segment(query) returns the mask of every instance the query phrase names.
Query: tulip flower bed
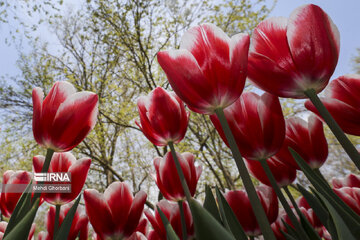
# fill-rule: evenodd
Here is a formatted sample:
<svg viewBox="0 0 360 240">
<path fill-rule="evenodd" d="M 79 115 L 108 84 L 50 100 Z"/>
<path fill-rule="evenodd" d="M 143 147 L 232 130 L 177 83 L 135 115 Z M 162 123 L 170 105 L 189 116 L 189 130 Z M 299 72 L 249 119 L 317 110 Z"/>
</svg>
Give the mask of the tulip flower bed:
<svg viewBox="0 0 360 240">
<path fill-rule="evenodd" d="M 329 82 L 337 64 L 339 53 L 339 31 L 328 15 L 318 6 L 310 4 L 295 9 L 288 19 L 275 17 L 264 20 L 255 29 L 251 37 L 242 33 L 229 37 L 219 28 L 211 24 L 203 24 L 190 28 L 183 36 L 179 49 L 159 52 L 157 58 L 174 92 L 170 92 L 160 87 L 139 99 L 137 104 L 140 120 L 136 123 L 149 141 L 156 146 L 168 146 L 170 150 L 165 155 L 154 159 L 155 182 L 165 199 L 159 201 L 153 210 L 145 208 L 147 194 L 142 190 L 133 195 L 127 182 L 112 182 L 103 194 L 94 189 L 87 189 L 81 194 L 92 160 L 85 158 L 78 160 L 69 152 L 81 142 L 93 128 L 96 122 L 98 98 L 95 93 L 77 92 L 71 84 L 66 82 L 56 82 L 45 98 L 42 90 L 38 88 L 33 89 L 33 132 L 36 142 L 47 149 L 47 155 L 33 157 L 33 168 L 35 173 L 49 173 L 66 172 L 71 173 L 71 192 L 31 192 L 32 174 L 24 171 L 6 171 L 3 177 L 3 188 L 0 200 L 1 214 L 8 218 L 10 222 L 0 222 L 0 240 L 31 239 L 35 229 L 33 222 L 40 204 L 44 201 L 52 204 L 46 216 L 46 232 L 38 233 L 38 239 L 88 239 L 89 223 L 94 231 L 94 239 L 166 239 L 231 240 L 264 239 L 311 240 L 316 239 L 355 240 L 360 238 L 360 175 L 353 174 L 327 182 L 319 169 L 328 157 L 328 147 L 323 128 L 323 123 L 327 124 L 354 164 L 360 171 L 360 155 L 345 134 L 360 135 L 360 75 L 346 75 Z M 186 107 L 197 113 L 208 115 L 216 130 L 231 151 L 245 189 L 223 192 L 208 182 L 204 203 L 193 198 L 203 168 L 196 165 L 194 155 L 189 152 L 176 152 L 176 144 L 182 141 L 186 133 L 190 114 Z M 284 119 L 279 97 L 299 99 L 308 99 L 304 106 L 312 112 L 307 121 L 297 117 Z M 297 171 L 302 171 L 312 185 L 307 189 L 299 184 L 291 186 L 303 196 L 295 200 L 288 186 L 295 181 Z M 243 92 L 246 78 L 265 93 Z M 29 184 L 24 193 L 15 192 L 10 188 L 17 184 Z M 262 183 L 254 187 L 250 174 Z M 317 96 L 324 88 L 326 93 L 324 99 Z M 78 204 L 82 195 L 86 207 Z M 36 184 L 47 184 L 46 180 Z"/>
</svg>

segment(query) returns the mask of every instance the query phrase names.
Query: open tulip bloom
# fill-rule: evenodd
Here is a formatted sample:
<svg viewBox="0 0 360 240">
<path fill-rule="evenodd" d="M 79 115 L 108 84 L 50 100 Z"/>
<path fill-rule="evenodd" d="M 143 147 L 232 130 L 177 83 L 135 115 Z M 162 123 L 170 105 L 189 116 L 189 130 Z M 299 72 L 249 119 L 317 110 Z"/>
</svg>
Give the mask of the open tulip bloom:
<svg viewBox="0 0 360 240">
<path fill-rule="evenodd" d="M 99 238 L 102 240 L 111 239 L 121 239 L 124 237 L 130 237 L 135 231 L 139 223 L 147 196 L 146 192 L 140 191 L 133 197 L 127 184 L 119 182 L 113 182 L 105 191 L 103 195 L 96 190 L 92 189 L 85 190 L 84 195 L 85 205 L 87 214 L 92 225 Z"/>
<path fill-rule="evenodd" d="M 71 183 L 63 183 L 66 184 L 71 184 L 71 193 L 43 193 L 42 195 L 45 201 L 51 204 L 58 205 L 62 205 L 70 202 L 76 198 L 79 194 L 84 186 L 89 169 L 90 169 L 91 159 L 87 158 L 83 158 L 78 160 L 69 152 L 63 153 L 54 153 L 50 165 L 48 173 L 71 173 Z M 33 166 L 35 173 L 40 173 L 46 157 L 40 155 L 33 158 Z M 45 184 L 50 182 L 44 182 Z M 61 186 L 59 182 L 58 184 Z"/>
<path fill-rule="evenodd" d="M 244 87 L 247 71 L 247 64 L 249 41 L 249 36 L 243 33 L 237 34 L 230 38 L 219 28 L 212 24 L 204 24 L 190 28 L 183 36 L 180 45 L 180 49 L 164 51 L 158 53 L 157 58 L 160 65 L 165 72 L 174 91 L 188 106 L 192 111 L 203 114 L 212 114 L 218 108 L 224 108 L 230 105 L 238 99 Z"/>
<path fill-rule="evenodd" d="M 313 88 L 317 93 L 322 91 L 326 86 L 335 69 L 338 60 L 340 44 L 340 38 L 338 29 L 327 14 L 319 7 L 315 5 L 309 4 L 297 8 L 293 11 L 288 19 L 281 17 L 275 17 L 269 18 L 261 22 L 255 29 L 252 36 L 249 53 L 248 76 L 251 81 L 257 86 L 265 91 L 281 97 L 300 98 L 306 98 L 305 91 Z"/>
<path fill-rule="evenodd" d="M 33 134 L 36 142 L 47 149 L 46 157 L 39 155 L 33 157 L 34 181 L 30 172 L 9 170 L 4 173 L 0 198 L 1 221 L 0 228 L 0 240 L 24 240 L 32 238 L 35 229 L 33 223 L 42 199 L 54 205 L 48 210 L 45 223 L 47 232 L 41 231 L 37 236 L 39 240 L 88 239 L 89 222 L 93 228 L 92 240 L 235 240 L 257 239 L 272 240 L 292 239 L 299 240 L 358 240 L 360 235 L 360 177 L 352 172 L 344 178 L 335 178 L 330 185 L 319 169 L 325 162 L 329 153 L 322 121 L 326 122 L 356 166 L 360 169 L 360 155 L 344 133 L 360 136 L 360 75 L 346 75 L 333 80 L 329 85 L 322 103 L 317 94 L 327 87 L 329 80 L 335 69 L 339 55 L 339 32 L 329 16 L 318 6 L 310 4 L 296 8 L 288 19 L 275 17 L 264 20 L 255 29 L 250 40 L 248 34 L 236 34 L 230 37 L 213 24 L 201 24 L 186 31 L 181 40 L 180 49 L 161 51 L 157 54 L 158 62 L 165 73 L 174 93 L 158 87 L 138 99 L 137 106 L 140 117 L 136 124 L 149 141 L 155 145 L 158 155 L 153 161 L 155 169 L 154 181 L 160 191 L 157 203 L 152 204 L 143 190 L 133 193 L 126 182 L 111 182 L 102 194 L 94 189 L 85 189 L 83 195 L 85 208 L 79 205 L 91 162 L 89 158 L 76 159 L 69 151 L 77 146 L 95 126 L 98 112 L 98 94 L 85 91 L 77 92 L 73 85 L 65 81 L 55 82 L 46 97 L 40 87 L 32 90 L 33 110 Z M 195 199 L 200 176 L 203 170 L 207 175 L 210 171 L 195 164 L 195 153 L 177 153 L 174 145 L 184 140 L 190 118 L 187 108 L 199 114 L 207 114 L 224 142 L 230 149 L 245 190 L 228 190 L 215 188 L 216 198 L 210 185 L 205 188 L 204 205 Z M 295 116 L 284 120 L 279 97 L 302 99 L 308 97 L 305 107 L 317 115 L 310 115 L 307 121 Z M 33 184 L 50 184 L 50 178 L 40 180 L 36 177 L 55 173 L 71 173 L 71 180 L 56 184 L 71 184 L 71 192 L 33 192 Z M 246 78 L 266 92 L 260 96 L 250 92 L 242 93 Z M 307 189 L 295 182 L 297 170 L 301 170 L 309 182 Z M 262 183 L 255 188 L 249 172 Z M 16 191 L 18 183 L 27 186 L 22 194 Z M 150 200 L 159 193 L 150 186 L 151 191 Z M 296 202 L 293 196 L 294 191 L 302 195 Z M 214 129 L 210 129 L 204 143 L 211 137 Z M 229 187 L 239 186 L 239 182 L 230 182 Z M 230 170 L 230 177 L 237 177 L 236 173 Z M 190 146 L 185 144 L 180 149 Z M 212 173 L 219 170 L 212 168 Z"/>
<path fill-rule="evenodd" d="M 54 83 L 49 93 L 44 100 L 44 92 L 38 87 L 33 89 L 32 97 L 33 101 L 33 132 L 35 140 L 41 145 L 59 152 L 69 151 L 78 145 L 87 135 L 93 128 L 96 122 L 98 110 L 98 97 L 95 93 L 84 91 L 78 93 L 73 85 L 64 81 Z"/>
</svg>

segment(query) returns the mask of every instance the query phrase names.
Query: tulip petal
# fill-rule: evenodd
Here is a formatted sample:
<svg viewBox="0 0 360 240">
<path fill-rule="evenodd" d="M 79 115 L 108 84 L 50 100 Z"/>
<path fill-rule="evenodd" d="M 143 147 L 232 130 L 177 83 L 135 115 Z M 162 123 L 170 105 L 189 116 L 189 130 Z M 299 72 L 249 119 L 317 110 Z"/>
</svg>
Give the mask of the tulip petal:
<svg viewBox="0 0 360 240">
<path fill-rule="evenodd" d="M 32 92 L 33 110 L 33 120 L 32 124 L 33 126 L 33 134 L 36 141 L 41 145 L 43 145 L 43 140 L 42 135 L 43 137 L 42 125 L 41 121 L 42 107 L 44 96 L 43 90 L 37 87 L 35 88 L 34 88 Z"/>
<path fill-rule="evenodd" d="M 143 212 L 145 201 L 146 203 L 147 194 L 143 191 L 139 191 L 135 196 L 132 203 L 127 220 L 126 224 L 124 229 L 125 229 L 124 235 L 126 236 L 130 236 L 136 229 L 139 223 L 140 218 Z"/>
<path fill-rule="evenodd" d="M 84 196 L 86 211 L 88 215 L 90 221 L 95 231 L 99 236 L 103 237 L 108 234 L 112 234 L 114 228 L 115 230 L 115 225 L 112 219 L 113 219 L 109 206 L 105 200 L 104 196 L 96 190 L 92 189 L 88 189 L 84 191 Z"/>
<path fill-rule="evenodd" d="M 287 37 L 290 50 L 298 71 L 302 72 L 303 78 L 298 81 L 298 85 L 301 86 L 305 90 L 312 87 L 319 92 L 326 86 L 337 64 L 339 54 L 340 36 L 337 28 L 327 14 L 319 7 L 313 4 L 309 4 L 296 8 L 290 16 L 287 28 Z"/>
<path fill-rule="evenodd" d="M 282 17 L 272 17 L 261 22 L 255 29 L 252 36 L 249 55 L 248 74 L 249 79 L 257 86 L 265 91 L 281 97 L 305 98 L 304 94 L 299 90 L 297 84 L 293 81 L 301 77 L 293 61 L 287 41 L 286 35 L 287 25 L 287 19 Z"/>
<path fill-rule="evenodd" d="M 195 58 L 190 52 L 184 49 L 178 49 L 180 50 L 163 51 L 158 53 L 157 58 L 159 63 L 166 74 L 172 88 L 176 93 L 188 106 L 192 110 L 199 113 L 206 113 L 204 114 L 212 113 L 217 106 L 216 99 L 214 99 L 215 94 L 214 91 L 214 87 L 208 82 L 200 68 L 200 67 Z"/>
<path fill-rule="evenodd" d="M 98 96 L 91 92 L 84 92 L 86 91 L 73 94 L 69 97 L 60 105 L 58 110 L 54 119 L 54 123 L 51 130 L 52 141 L 56 144 L 56 147 L 62 149 L 62 151 L 68 151 L 80 143 L 92 129 L 95 125 L 98 111 L 97 107 L 98 103 Z"/>
<path fill-rule="evenodd" d="M 104 196 L 106 200 L 111 211 L 113 221 L 116 225 L 116 230 L 121 233 L 123 233 L 124 227 L 127 221 L 130 211 L 131 205 L 133 201 L 133 197 L 131 192 L 129 188 L 126 183 L 120 182 L 112 182 L 104 192 Z"/>
</svg>

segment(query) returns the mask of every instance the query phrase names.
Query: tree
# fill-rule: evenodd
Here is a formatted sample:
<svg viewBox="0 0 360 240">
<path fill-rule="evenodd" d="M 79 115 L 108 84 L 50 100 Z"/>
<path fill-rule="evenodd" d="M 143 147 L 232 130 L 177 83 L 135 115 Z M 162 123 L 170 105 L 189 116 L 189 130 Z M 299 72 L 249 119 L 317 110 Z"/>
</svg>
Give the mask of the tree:
<svg viewBox="0 0 360 240">
<path fill-rule="evenodd" d="M 156 53 L 162 49 L 178 47 L 183 32 L 191 26 L 205 21 L 215 23 L 231 35 L 241 31 L 249 32 L 260 21 L 266 17 L 270 10 L 262 0 L 252 4 L 250 0 L 217 2 L 213 1 L 171 1 L 157 0 L 147 1 L 137 0 L 133 1 L 117 0 L 106 1 L 96 0 L 86 2 L 83 9 L 64 15 L 57 12 L 46 19 L 55 33 L 60 45 L 55 52 L 46 44 L 42 44 L 38 39 L 31 39 L 34 51 L 27 55 L 23 55 L 19 61 L 19 66 L 22 72 L 22 77 L 12 78 L 10 82 L 2 81 L 1 88 L 0 107 L 2 112 L 12 110 L 3 121 L 8 131 L 3 134 L 7 137 L 22 139 L 13 143 L 9 141 L 1 143 L 8 146 L 16 146 L 20 143 L 25 147 L 16 150 L 28 160 L 34 152 L 39 153 L 38 147 L 33 153 L 27 150 L 37 147 L 31 136 L 31 89 L 37 85 L 47 90 L 55 80 L 66 80 L 72 82 L 78 90 L 87 90 L 95 92 L 99 95 L 99 110 L 98 123 L 90 135 L 73 151 L 80 155 L 89 156 L 93 161 L 92 168 L 87 183 L 88 187 L 93 187 L 102 190 L 114 180 L 131 181 L 135 193 L 140 187 L 146 190 L 153 189 L 155 183 L 148 177 L 152 170 L 152 160 L 156 155 L 163 156 L 168 150 L 158 148 L 149 144 L 134 123 L 137 116 L 136 101 L 139 96 L 147 94 L 158 85 L 170 90 L 165 76 L 156 62 Z M 214 181 L 223 189 L 233 189 L 240 184 L 238 173 L 233 170 L 230 152 L 221 140 L 207 117 L 192 113 L 186 140 L 179 146 L 179 151 L 189 151 L 195 154 L 198 161 L 205 165 L 203 178 L 209 181 Z M 24 120 L 16 121 L 20 110 Z M 15 126 L 23 131 L 18 131 L 19 135 L 12 131 Z M 0 154 L 9 154 L 10 148 Z M 15 121 L 8 125 L 10 119 Z M 149 196 L 152 200 L 157 196 Z M 8 167 L 14 167 L 11 163 Z"/>
</svg>

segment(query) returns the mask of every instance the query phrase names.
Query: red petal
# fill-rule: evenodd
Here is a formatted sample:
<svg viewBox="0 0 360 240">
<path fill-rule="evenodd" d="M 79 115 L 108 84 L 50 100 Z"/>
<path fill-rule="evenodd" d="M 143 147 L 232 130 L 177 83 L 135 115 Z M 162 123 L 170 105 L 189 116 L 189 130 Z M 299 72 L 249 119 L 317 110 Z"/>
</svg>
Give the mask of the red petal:
<svg viewBox="0 0 360 240">
<path fill-rule="evenodd" d="M 164 51 L 158 53 L 157 58 L 160 65 L 166 74 L 172 88 L 176 93 L 188 106 L 192 110 L 199 113 L 206 114 L 212 113 L 216 107 L 220 107 L 214 98 L 217 92 L 216 86 L 214 86 L 207 80 L 195 58 L 189 51 L 182 49 L 178 50 Z"/>
<path fill-rule="evenodd" d="M 42 109 L 42 121 L 41 121 L 43 132 L 42 130 L 43 138 L 48 146 L 52 142 L 47 142 L 52 138 L 50 133 L 52 129 L 54 119 L 59 107 L 68 97 L 76 92 L 76 90 L 73 85 L 65 81 L 55 82 L 49 93 L 45 98 L 43 102 Z"/>
<path fill-rule="evenodd" d="M 32 92 L 33 110 L 33 123 L 32 121 L 33 129 L 33 133 L 34 137 L 38 144 L 43 145 L 43 135 L 41 118 L 42 110 L 42 106 L 44 95 L 42 89 L 35 87 Z"/>
<path fill-rule="evenodd" d="M 299 86 L 302 85 L 304 90 L 308 89 L 312 87 L 319 93 L 327 84 L 337 64 L 339 54 L 340 40 L 339 31 L 327 14 L 319 7 L 313 4 L 309 4 L 297 8 L 292 13 L 289 19 L 287 29 L 287 36 L 288 42 L 292 56 L 297 68 L 303 75 L 301 82 L 299 80 Z"/>
<path fill-rule="evenodd" d="M 137 226 L 138 226 L 140 218 L 143 212 L 145 201 L 146 203 L 147 194 L 143 191 L 139 191 L 135 196 L 132 203 L 128 218 L 124 229 L 125 229 L 125 236 L 129 236 L 135 231 Z"/>
<path fill-rule="evenodd" d="M 92 129 L 95 125 L 98 111 L 98 96 L 91 92 L 79 92 L 72 95 L 66 99 L 66 101 L 61 104 L 55 116 L 53 125 L 51 131 L 52 140 L 56 148 L 62 151 L 69 151 L 80 143 L 87 135 Z"/>
<path fill-rule="evenodd" d="M 301 77 L 294 64 L 287 41 L 286 35 L 287 25 L 287 19 L 282 17 L 273 17 L 261 22 L 255 29 L 252 36 L 250 48 L 248 70 L 248 76 L 251 81 L 260 88 L 265 91 L 281 97 L 305 98 L 305 96 L 301 89 L 299 89 L 295 80 L 301 78 Z"/>
<path fill-rule="evenodd" d="M 41 155 L 38 155 L 33 157 L 33 168 L 34 172 L 39 173 L 43 170 L 42 169 L 45 159 L 45 157 Z"/>
<path fill-rule="evenodd" d="M 112 182 L 104 192 L 104 196 L 106 200 L 111 211 L 113 221 L 116 225 L 116 230 L 120 233 L 124 233 L 124 227 L 127 221 L 130 211 L 131 205 L 133 201 L 133 197 L 131 192 L 127 184 L 122 182 Z"/>
<path fill-rule="evenodd" d="M 84 196 L 86 211 L 88 215 L 90 221 L 96 233 L 103 238 L 108 235 L 112 234 L 116 228 L 112 218 L 111 210 L 109 206 L 105 200 L 104 196 L 97 191 L 93 189 L 88 189 L 84 191 Z"/>
</svg>

